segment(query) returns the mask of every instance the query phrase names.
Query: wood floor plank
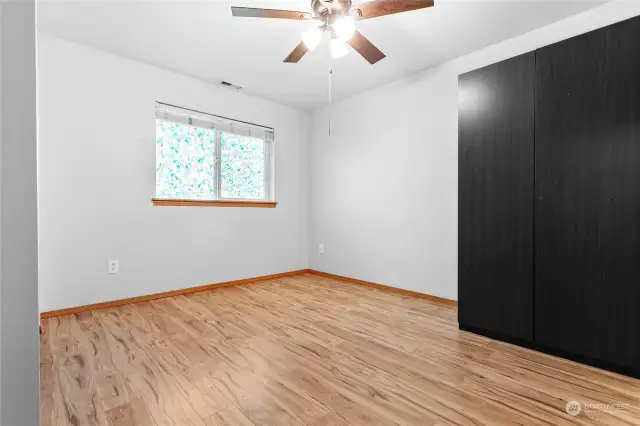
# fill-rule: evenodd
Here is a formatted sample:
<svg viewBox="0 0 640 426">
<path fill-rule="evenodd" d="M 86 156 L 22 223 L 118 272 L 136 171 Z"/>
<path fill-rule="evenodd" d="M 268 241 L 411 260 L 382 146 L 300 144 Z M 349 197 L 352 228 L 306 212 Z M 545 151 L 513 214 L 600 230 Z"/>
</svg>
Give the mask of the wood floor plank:
<svg viewBox="0 0 640 426">
<path fill-rule="evenodd" d="M 120 372 L 126 377 L 144 372 L 144 368 L 143 363 L 148 357 L 143 347 L 133 339 L 129 331 L 129 327 L 123 317 L 124 311 L 118 308 L 113 308 L 94 312 L 102 326 L 110 355 L 116 370 Z"/>
<path fill-rule="evenodd" d="M 236 406 L 231 406 L 210 416 L 204 419 L 205 425 L 208 426 L 255 426 Z"/>
<path fill-rule="evenodd" d="M 152 419 L 146 406 L 141 399 L 136 399 L 131 402 L 123 404 L 112 408 L 106 411 L 107 425 L 110 426 L 156 426 L 156 423 Z"/>
<path fill-rule="evenodd" d="M 455 307 L 308 274 L 262 282 L 254 285 L 225 288 L 45 320 L 41 337 L 41 425 L 160 426 L 170 425 L 239 426 L 470 425 L 640 425 L 640 381 L 458 330 Z M 570 400 L 580 401 L 584 410 L 577 416 L 570 416 L 564 409 Z"/>
<path fill-rule="evenodd" d="M 156 363 L 150 365 L 159 367 L 161 374 L 169 377 L 169 384 L 176 387 L 200 417 L 205 417 L 227 407 L 229 403 L 221 396 L 219 392 L 214 394 L 214 389 L 210 389 L 196 386 L 196 382 L 191 375 L 192 365 L 188 358 L 173 344 L 173 339 L 159 332 L 146 320 L 144 314 L 137 311 L 135 304 L 126 308 L 126 320 L 130 337 L 144 349 L 146 355 Z M 145 377 L 149 372 L 148 370 L 141 374 Z M 155 379 L 158 375 L 152 375 Z"/>
<path fill-rule="evenodd" d="M 109 410 L 118 406 L 128 403 L 130 400 L 129 390 L 126 385 L 121 373 L 116 371 L 99 372 L 95 377 L 97 388 L 97 392 L 102 404 L 104 410 Z"/>
<path fill-rule="evenodd" d="M 149 360 L 144 362 L 147 372 L 143 374 L 129 377 L 130 385 L 134 391 L 138 393 L 147 406 L 151 415 L 158 426 L 172 426 L 176 425 L 193 426 L 203 426 L 204 424 L 201 418 L 194 409 L 184 397 L 179 390 L 176 389 L 171 378 L 166 374 L 155 364 Z"/>
<path fill-rule="evenodd" d="M 260 379 L 252 374 L 248 373 L 243 374 L 239 372 L 233 367 L 226 363 L 216 364 L 212 366 L 205 363 L 195 367 L 194 372 L 194 376 L 200 376 L 200 382 L 201 386 L 212 387 L 218 390 L 227 401 L 240 408 L 244 407 L 254 395 L 261 397 Z"/>
<path fill-rule="evenodd" d="M 60 359 L 57 366 L 58 370 L 58 381 L 60 385 L 61 392 L 69 422 L 75 425 L 102 425 L 106 423 L 104 415 L 104 410 L 99 397 L 94 378 L 83 354 L 79 352 Z"/>
<path fill-rule="evenodd" d="M 55 376 L 56 372 L 54 366 L 53 355 L 51 351 L 50 340 L 50 334 L 51 330 L 48 326 L 49 319 L 45 321 L 45 326 L 41 328 L 40 343 L 40 416 L 42 426 L 50 426 L 56 424 L 56 417 L 54 396 L 55 386 Z"/>
</svg>

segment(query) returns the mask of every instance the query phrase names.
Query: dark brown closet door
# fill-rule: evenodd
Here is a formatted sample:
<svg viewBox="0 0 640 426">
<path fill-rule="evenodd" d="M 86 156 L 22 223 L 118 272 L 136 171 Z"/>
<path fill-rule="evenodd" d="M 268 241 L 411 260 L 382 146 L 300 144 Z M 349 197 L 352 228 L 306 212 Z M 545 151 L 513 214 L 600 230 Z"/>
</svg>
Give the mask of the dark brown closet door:
<svg viewBox="0 0 640 426">
<path fill-rule="evenodd" d="M 536 64 L 536 226 L 535 339 L 537 343 L 607 366 L 616 366 L 640 371 L 640 20 L 633 19 L 537 50 Z"/>
<path fill-rule="evenodd" d="M 531 52 L 460 76 L 459 81 L 459 230 L 458 241 L 459 321 L 460 328 L 509 339 L 532 341 L 533 313 L 533 247 L 534 93 L 535 53 Z"/>
</svg>

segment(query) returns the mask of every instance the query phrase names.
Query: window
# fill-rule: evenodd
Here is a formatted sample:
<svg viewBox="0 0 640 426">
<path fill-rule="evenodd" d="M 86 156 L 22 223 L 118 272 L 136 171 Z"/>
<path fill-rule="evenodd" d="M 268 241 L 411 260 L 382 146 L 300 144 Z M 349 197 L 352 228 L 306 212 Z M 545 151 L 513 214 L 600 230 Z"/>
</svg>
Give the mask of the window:
<svg viewBox="0 0 640 426">
<path fill-rule="evenodd" d="M 198 205 L 209 203 L 213 205 L 224 205 L 229 202 L 236 206 L 246 201 L 250 205 L 272 201 L 271 176 L 271 157 L 273 141 L 273 129 L 227 119 L 163 104 L 157 102 L 156 109 L 156 197 L 153 204 L 160 205 L 187 205 L 191 203 Z"/>
</svg>

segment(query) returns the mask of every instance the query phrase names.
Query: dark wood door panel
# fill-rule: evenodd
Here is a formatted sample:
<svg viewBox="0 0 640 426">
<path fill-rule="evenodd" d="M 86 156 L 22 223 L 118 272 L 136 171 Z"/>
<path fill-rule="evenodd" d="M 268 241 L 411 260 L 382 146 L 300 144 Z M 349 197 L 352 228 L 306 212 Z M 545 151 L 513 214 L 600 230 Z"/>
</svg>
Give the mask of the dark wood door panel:
<svg viewBox="0 0 640 426">
<path fill-rule="evenodd" d="M 535 53 L 529 53 L 459 76 L 459 243 L 458 247 L 459 319 L 461 326 L 471 327 L 509 338 L 532 341 L 533 325 L 533 247 L 534 91 Z"/>
<path fill-rule="evenodd" d="M 535 339 L 537 343 L 571 353 L 640 371 L 640 65 L 640 20 L 634 19 L 537 50 L 536 66 L 536 168 Z"/>
</svg>

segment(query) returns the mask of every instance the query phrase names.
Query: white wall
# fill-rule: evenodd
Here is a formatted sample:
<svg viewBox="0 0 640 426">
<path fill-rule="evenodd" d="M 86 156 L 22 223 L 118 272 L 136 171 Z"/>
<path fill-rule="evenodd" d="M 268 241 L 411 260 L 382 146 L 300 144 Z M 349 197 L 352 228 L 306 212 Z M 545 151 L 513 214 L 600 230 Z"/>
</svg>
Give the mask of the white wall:
<svg viewBox="0 0 640 426">
<path fill-rule="evenodd" d="M 39 344 L 38 323 L 37 190 L 36 76 L 35 1 L 21 0 L 0 4 L 0 236 L 0 298 L 1 374 L 0 425 L 38 425 L 39 403 Z"/>
<path fill-rule="evenodd" d="M 232 91 L 46 35 L 39 36 L 40 201 L 40 310 L 45 311 L 225 281 L 307 268 L 308 226 L 308 114 Z M 153 207 L 151 200 L 155 193 L 155 129 L 154 104 L 155 100 L 275 127 L 275 197 L 279 204 L 276 209 L 193 207 Z M 120 271 L 118 275 L 107 275 L 107 259 L 119 259 Z"/>
<path fill-rule="evenodd" d="M 332 135 L 328 136 L 328 111 L 325 107 L 312 115 L 310 228 L 309 268 L 457 300 L 457 79 L 459 74 L 640 14 L 640 1 L 616 1 L 498 44 L 341 102 L 331 107 Z M 324 254 L 317 253 L 319 243 L 324 244 Z"/>
</svg>

